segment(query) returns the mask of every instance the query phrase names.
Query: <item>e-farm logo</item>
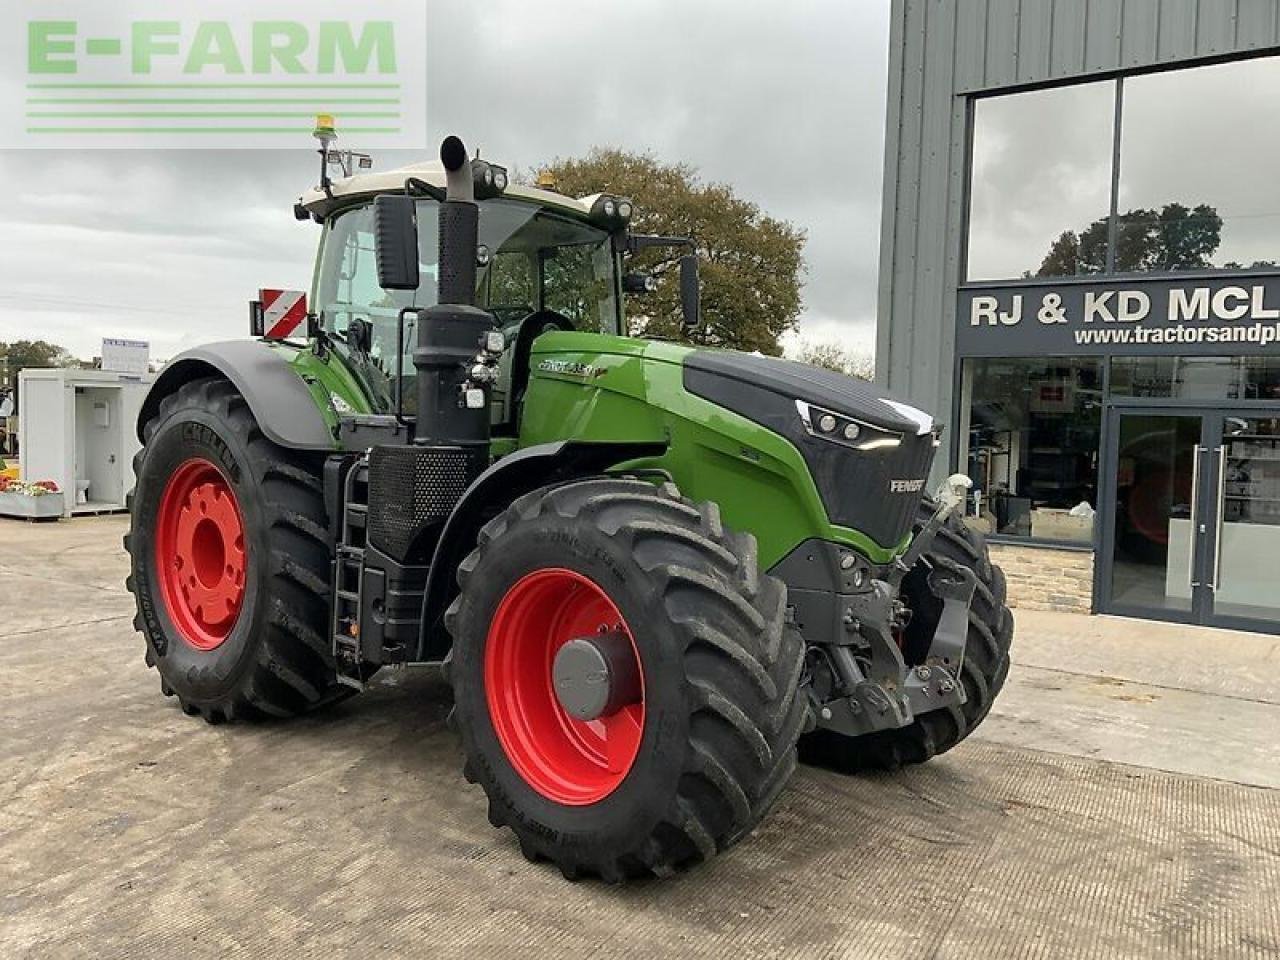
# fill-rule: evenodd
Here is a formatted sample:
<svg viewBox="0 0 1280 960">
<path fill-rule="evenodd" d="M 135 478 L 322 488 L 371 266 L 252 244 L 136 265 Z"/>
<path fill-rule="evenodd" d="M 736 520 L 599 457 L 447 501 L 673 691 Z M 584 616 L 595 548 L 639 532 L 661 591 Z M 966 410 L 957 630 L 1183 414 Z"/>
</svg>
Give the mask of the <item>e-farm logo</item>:
<svg viewBox="0 0 1280 960">
<path fill-rule="evenodd" d="M 306 145 L 317 114 L 335 115 L 340 135 L 354 147 L 425 148 L 426 0 L 363 0 L 358 4 L 328 0 L 233 0 L 178 5 L 151 0 L 64 2 L 20 3 L 18 23 L 0 33 L 0 148 L 290 148 Z"/>
</svg>

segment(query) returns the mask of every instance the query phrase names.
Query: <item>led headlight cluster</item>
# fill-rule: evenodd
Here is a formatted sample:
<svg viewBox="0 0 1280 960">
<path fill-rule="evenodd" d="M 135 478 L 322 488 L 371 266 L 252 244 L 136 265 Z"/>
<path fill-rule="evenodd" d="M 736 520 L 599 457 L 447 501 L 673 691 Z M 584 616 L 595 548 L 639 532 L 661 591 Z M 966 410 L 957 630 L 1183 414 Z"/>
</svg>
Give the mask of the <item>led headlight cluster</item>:
<svg viewBox="0 0 1280 960">
<path fill-rule="evenodd" d="M 473 160 L 471 164 L 474 182 L 475 197 L 478 201 L 500 196 L 508 186 L 509 179 L 507 170 L 503 167 L 480 160 Z"/>
<path fill-rule="evenodd" d="M 807 432 L 816 437 L 864 451 L 898 447 L 902 441 L 902 435 L 810 404 L 796 399 L 795 404 L 801 420 Z"/>
<path fill-rule="evenodd" d="M 596 221 L 609 226 L 623 226 L 629 222 L 634 212 L 633 202 L 628 198 L 602 194 L 596 198 L 592 205 L 590 217 Z"/>
</svg>

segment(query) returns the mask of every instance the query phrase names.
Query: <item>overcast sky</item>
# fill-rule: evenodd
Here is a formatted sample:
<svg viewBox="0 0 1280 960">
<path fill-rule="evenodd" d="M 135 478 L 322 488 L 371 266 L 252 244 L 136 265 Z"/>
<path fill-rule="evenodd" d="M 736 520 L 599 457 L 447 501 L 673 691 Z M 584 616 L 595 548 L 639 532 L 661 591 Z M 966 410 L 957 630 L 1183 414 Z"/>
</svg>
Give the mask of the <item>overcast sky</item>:
<svg viewBox="0 0 1280 960">
<path fill-rule="evenodd" d="M 808 338 L 837 339 L 866 350 L 873 344 L 886 72 L 888 0 L 801 0 L 764 6 L 727 0 L 616 2 L 593 0 L 495 0 L 461 3 L 434 0 L 429 4 L 428 127 L 432 143 L 453 132 L 494 160 L 525 169 L 555 157 L 580 155 L 596 144 L 651 152 L 661 160 L 690 162 L 708 179 L 724 181 L 769 212 L 809 231 L 803 331 Z M 293 150 L 226 152 L 176 151 L 0 151 L 0 178 L 11 192 L 0 213 L 0 340 L 43 338 L 63 344 L 81 356 L 95 355 L 103 335 L 151 340 L 153 357 L 164 358 L 199 342 L 245 334 L 247 302 L 260 286 L 307 288 L 318 228 L 293 221 L 292 201 L 316 179 L 313 143 L 302 140 Z M 375 158 L 383 169 L 422 158 L 386 150 Z"/>
</svg>

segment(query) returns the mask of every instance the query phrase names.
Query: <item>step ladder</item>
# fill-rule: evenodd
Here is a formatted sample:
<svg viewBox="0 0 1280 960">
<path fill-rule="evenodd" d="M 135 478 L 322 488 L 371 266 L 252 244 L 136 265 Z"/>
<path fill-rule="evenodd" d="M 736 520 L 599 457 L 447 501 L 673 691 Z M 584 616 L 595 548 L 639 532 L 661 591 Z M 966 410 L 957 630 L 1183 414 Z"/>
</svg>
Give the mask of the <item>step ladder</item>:
<svg viewBox="0 0 1280 960">
<path fill-rule="evenodd" d="M 361 581 L 363 573 L 368 513 L 368 459 L 363 456 L 348 472 L 345 480 L 342 513 L 333 564 L 333 652 L 339 682 L 362 691 L 368 679 L 360 634 L 361 618 Z"/>
</svg>

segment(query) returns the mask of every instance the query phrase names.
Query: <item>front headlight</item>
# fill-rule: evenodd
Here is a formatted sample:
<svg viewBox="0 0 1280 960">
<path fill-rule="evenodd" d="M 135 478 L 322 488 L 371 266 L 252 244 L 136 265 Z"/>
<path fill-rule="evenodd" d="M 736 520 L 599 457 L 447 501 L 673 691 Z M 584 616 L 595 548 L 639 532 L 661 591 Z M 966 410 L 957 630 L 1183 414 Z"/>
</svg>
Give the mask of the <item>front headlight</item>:
<svg viewBox="0 0 1280 960">
<path fill-rule="evenodd" d="M 812 436 L 861 451 L 895 448 L 901 445 L 903 435 L 832 411 L 820 408 L 801 400 L 795 400 L 796 409 L 807 432 Z"/>
</svg>

